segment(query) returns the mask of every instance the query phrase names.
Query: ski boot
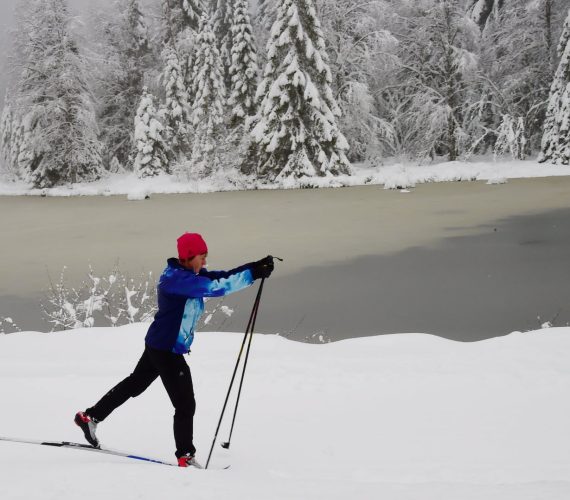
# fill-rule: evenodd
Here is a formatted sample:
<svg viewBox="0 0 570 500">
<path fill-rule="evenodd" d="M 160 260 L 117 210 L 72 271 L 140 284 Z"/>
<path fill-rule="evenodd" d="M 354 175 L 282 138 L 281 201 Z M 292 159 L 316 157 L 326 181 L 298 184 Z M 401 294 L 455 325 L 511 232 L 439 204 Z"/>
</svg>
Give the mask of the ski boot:
<svg viewBox="0 0 570 500">
<path fill-rule="evenodd" d="M 80 411 L 75 416 L 74 421 L 76 425 L 80 427 L 83 432 L 86 439 L 93 447 L 98 448 L 100 447 L 100 443 L 96 436 L 97 421 L 85 413 Z"/>
<path fill-rule="evenodd" d="M 199 469 L 203 469 L 202 465 L 197 462 L 194 456 L 193 456 L 189 454 L 186 454 L 178 458 L 178 465 L 181 467 L 194 467 Z"/>
</svg>

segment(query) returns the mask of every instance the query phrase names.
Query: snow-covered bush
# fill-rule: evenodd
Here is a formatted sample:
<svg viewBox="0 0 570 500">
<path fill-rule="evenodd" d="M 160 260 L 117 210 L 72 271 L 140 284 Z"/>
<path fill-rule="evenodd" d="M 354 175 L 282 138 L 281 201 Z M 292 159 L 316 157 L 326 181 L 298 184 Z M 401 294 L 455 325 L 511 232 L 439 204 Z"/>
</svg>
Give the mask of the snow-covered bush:
<svg viewBox="0 0 570 500">
<path fill-rule="evenodd" d="M 57 282 L 52 284 L 41 306 L 43 317 L 51 327 L 52 331 L 73 329 L 97 326 L 118 326 L 132 323 L 152 321 L 157 309 L 156 289 L 157 281 L 151 272 L 143 272 L 133 277 L 123 272 L 116 266 L 111 272 L 98 276 L 90 266 L 87 278 L 77 287 L 70 286 L 66 280 L 64 267 Z M 223 299 L 205 299 L 205 312 L 199 324 L 199 328 L 221 327 L 226 320 L 234 311 L 225 305 Z M 0 332 L 21 331 L 12 319 L 0 317 Z"/>
<path fill-rule="evenodd" d="M 45 300 L 41 305 L 44 318 L 52 327 L 52 331 L 96 326 L 96 322 L 102 326 L 117 326 L 130 323 L 151 321 L 156 311 L 156 282 L 151 273 L 142 273 L 136 277 L 130 277 L 116 268 L 112 272 L 100 277 L 96 276 L 90 267 L 87 279 L 83 281 L 79 287 L 71 287 L 66 283 L 64 267 L 57 283 L 52 283 Z"/>
<path fill-rule="evenodd" d="M 198 330 L 202 330 L 206 329 L 213 330 L 220 330 L 228 318 L 233 314 L 234 310 L 224 304 L 224 297 L 220 298 L 204 298 L 205 306 L 205 312 L 201 317 L 197 327 Z"/>
<path fill-rule="evenodd" d="M 0 334 L 8 334 L 22 331 L 21 329 L 15 321 L 10 317 L 4 317 L 0 316 Z"/>
</svg>

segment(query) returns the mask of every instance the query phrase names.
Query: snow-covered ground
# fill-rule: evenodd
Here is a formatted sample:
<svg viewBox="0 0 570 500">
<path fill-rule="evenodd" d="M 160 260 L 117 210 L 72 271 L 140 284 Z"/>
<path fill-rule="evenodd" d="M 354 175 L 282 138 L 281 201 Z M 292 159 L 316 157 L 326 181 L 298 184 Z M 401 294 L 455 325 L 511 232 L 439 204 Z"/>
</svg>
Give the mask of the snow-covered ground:
<svg viewBox="0 0 570 500">
<path fill-rule="evenodd" d="M 388 335 L 317 345 L 295 343 L 276 336 L 255 336 L 230 451 L 216 446 L 211 466 L 233 465 L 229 470 L 188 470 L 79 451 L 0 442 L 0 499 L 97 499 L 103 498 L 284 499 L 536 499 L 570 499 L 570 367 L 570 328 L 551 328 L 467 344 L 423 334 Z M 113 329 L 90 329 L 51 334 L 27 333 L 0 336 L 0 435 L 40 439 L 81 440 L 82 436 L 71 420 L 76 410 L 85 408 L 131 371 L 142 350 L 146 325 L 139 324 Z M 196 438 L 199 459 L 205 462 L 242 336 L 237 334 L 199 332 L 189 359 L 197 395 Z M 98 428 L 103 445 L 172 461 L 171 407 L 162 385 L 157 381 L 145 394 L 126 403 Z M 218 440 L 227 440 L 227 426 L 223 427 Z"/>
<path fill-rule="evenodd" d="M 422 183 L 437 182 L 481 180 L 492 184 L 505 182 L 509 179 L 516 178 L 563 176 L 570 175 L 570 166 L 546 164 L 541 164 L 534 160 L 523 161 L 517 160 L 498 160 L 487 159 L 481 160 L 444 162 L 424 165 L 396 163 L 372 167 L 366 164 L 354 165 L 354 175 L 294 180 L 291 179 L 268 185 L 237 175 L 220 174 L 200 181 L 181 181 L 172 176 L 165 175 L 152 178 L 139 179 L 133 173 L 112 175 L 99 181 L 49 189 L 34 189 L 22 182 L 0 179 L 0 195 L 33 195 L 56 196 L 92 195 L 127 195 L 129 199 L 140 200 L 154 193 L 172 194 L 177 193 L 200 193 L 252 189 L 272 189 L 314 187 L 338 187 L 370 184 L 383 186 L 387 189 L 408 188 Z"/>
</svg>

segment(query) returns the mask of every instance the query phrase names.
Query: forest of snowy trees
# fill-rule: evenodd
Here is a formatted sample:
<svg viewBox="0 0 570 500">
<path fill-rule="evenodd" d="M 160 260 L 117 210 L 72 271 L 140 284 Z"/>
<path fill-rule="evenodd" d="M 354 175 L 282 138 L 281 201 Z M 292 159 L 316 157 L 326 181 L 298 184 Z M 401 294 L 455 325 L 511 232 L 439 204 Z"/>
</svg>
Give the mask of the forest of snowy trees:
<svg viewBox="0 0 570 500">
<path fill-rule="evenodd" d="M 252 4 L 246 0 L 118 0 L 81 25 L 71 16 L 66 0 L 22 0 L 18 10 L 9 70 L 12 80 L 7 92 L 0 125 L 1 173 L 4 178 L 19 179 L 41 188 L 94 180 L 117 173 L 134 172 L 141 178 L 165 174 L 196 181 L 209 176 L 249 176 L 269 183 L 280 179 L 351 174 L 351 163 L 402 157 L 410 161 L 465 158 L 475 154 L 507 154 L 518 160 L 537 153 L 541 162 L 570 164 L 570 13 L 567 0 L 259 0 Z"/>
</svg>

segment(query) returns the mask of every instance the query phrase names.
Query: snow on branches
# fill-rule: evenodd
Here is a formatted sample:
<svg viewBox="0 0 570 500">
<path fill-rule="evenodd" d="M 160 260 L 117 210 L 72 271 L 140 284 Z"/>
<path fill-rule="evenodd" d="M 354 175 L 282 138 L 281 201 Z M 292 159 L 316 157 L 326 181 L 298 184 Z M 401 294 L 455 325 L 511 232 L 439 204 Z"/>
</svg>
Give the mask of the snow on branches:
<svg viewBox="0 0 570 500">
<path fill-rule="evenodd" d="M 104 144 L 103 159 L 105 167 L 109 172 L 132 170 L 135 150 L 133 121 L 144 83 L 145 74 L 150 71 L 154 59 L 150 40 L 151 38 L 144 14 L 139 5 L 139 0 L 119 0 L 97 28 L 97 51 L 103 55 L 95 65 L 96 91 L 98 95 L 98 120 L 100 128 L 100 138 Z"/>
<path fill-rule="evenodd" d="M 168 171 L 168 161 L 165 150 L 166 148 L 162 134 L 163 134 L 164 127 L 158 119 L 153 97 L 145 86 L 135 118 L 135 137 L 137 152 L 134 164 L 134 170 L 139 177 L 152 177 Z"/>
<path fill-rule="evenodd" d="M 52 331 L 91 327 L 95 326 L 96 321 L 107 326 L 117 326 L 130 323 L 151 321 L 156 311 L 156 283 L 151 273 L 141 275 L 133 278 L 126 275 L 116 268 L 110 273 L 102 277 L 96 276 L 90 266 L 87 279 L 77 288 L 69 286 L 65 281 L 65 266 L 57 283 L 52 283 L 46 299 L 41 305 L 44 318 L 52 327 Z"/>
<path fill-rule="evenodd" d="M 9 156 L 18 176 L 35 187 L 44 188 L 63 184 L 97 180 L 103 175 L 101 152 L 93 99 L 84 68 L 84 62 L 70 30 L 71 17 L 64 0 L 33 1 L 27 3 L 18 21 L 19 29 L 18 33 L 19 49 L 21 53 L 20 72 L 13 94 L 11 125 L 11 134 L 17 134 L 17 143 L 10 146 Z M 3 130 L 8 125 L 4 121 Z"/>
<path fill-rule="evenodd" d="M 558 53 L 561 58 L 551 87 L 539 161 L 543 162 L 547 161 L 557 164 L 570 164 L 570 8 L 568 13 L 560 39 L 558 47 Z"/>
<path fill-rule="evenodd" d="M 256 108 L 255 94 L 257 89 L 258 68 L 256 51 L 249 14 L 249 0 L 236 0 L 234 7 L 234 14 L 232 19 L 231 32 L 232 43 L 231 52 L 231 65 L 229 69 L 229 75 L 231 83 L 228 104 L 231 109 L 230 126 L 234 128 L 244 123 L 246 117 L 254 115 Z"/>
<path fill-rule="evenodd" d="M 189 97 L 182 73 L 181 67 L 177 53 L 173 46 L 167 45 L 163 52 L 163 58 L 165 61 L 165 68 L 162 75 L 162 81 L 165 91 L 165 98 L 164 117 L 167 127 L 167 132 L 171 149 L 175 155 L 180 154 L 189 149 L 190 119 L 190 112 Z"/>
<path fill-rule="evenodd" d="M 192 123 L 194 127 L 194 138 L 192 154 L 190 161 L 190 175 L 201 177 L 219 168 L 219 159 L 217 155 L 217 145 L 221 138 L 224 120 L 225 96 L 225 87 L 223 77 L 223 66 L 212 27 L 211 21 L 206 14 L 203 14 L 200 22 L 201 26 L 197 39 L 197 51 L 194 65 L 194 76 L 192 84 L 192 92 L 194 99 L 192 110 Z"/>
<path fill-rule="evenodd" d="M 129 276 L 116 265 L 112 271 L 98 276 L 90 266 L 86 279 L 77 287 L 69 285 L 65 275 L 66 267 L 64 267 L 57 282 L 51 283 L 45 299 L 41 304 L 42 316 L 51 326 L 52 331 L 85 328 L 96 326 L 118 326 L 141 322 L 151 322 L 157 310 L 156 280 L 151 272 L 142 272 L 134 276 Z M 212 326 L 212 319 L 221 324 L 234 311 L 223 304 L 223 300 L 206 299 L 205 313 L 200 320 L 200 328 L 206 325 Z M 0 334 L 21 330 L 12 318 L 4 318 L 0 316 Z"/>
<path fill-rule="evenodd" d="M 348 144 L 336 123 L 341 113 L 331 89 L 332 77 L 328 62 L 323 34 L 312 0 L 283 0 L 280 5 L 267 47 L 268 60 L 262 81 L 258 88 L 256 96 L 260 103 L 258 111 L 253 120 L 252 143 L 248 157 L 242 169 L 249 173 L 254 172 L 262 178 L 279 179 L 345 174 L 351 170 L 346 155 Z"/>
</svg>

